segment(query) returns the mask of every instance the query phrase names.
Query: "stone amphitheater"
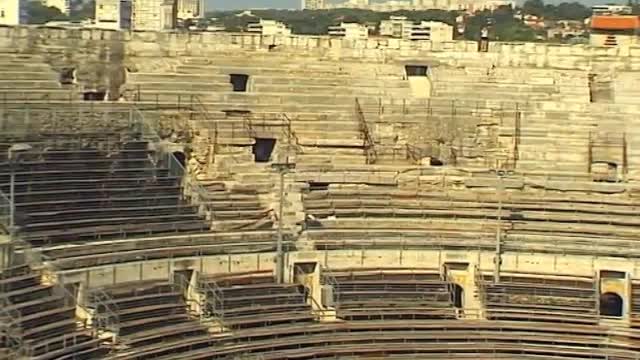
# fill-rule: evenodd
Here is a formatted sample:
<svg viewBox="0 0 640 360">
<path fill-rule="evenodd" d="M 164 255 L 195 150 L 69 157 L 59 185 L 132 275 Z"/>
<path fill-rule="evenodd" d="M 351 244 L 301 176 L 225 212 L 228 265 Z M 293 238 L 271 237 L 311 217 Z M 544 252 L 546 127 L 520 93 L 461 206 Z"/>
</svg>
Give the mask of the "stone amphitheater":
<svg viewBox="0 0 640 360">
<path fill-rule="evenodd" d="M 391 39 L 354 41 L 302 36 L 277 37 L 242 34 L 140 33 L 24 27 L 0 27 L 0 359 L 479 359 L 596 359 L 607 360 L 640 359 L 640 222 L 637 217 L 640 206 L 640 47 L 607 48 L 526 43 L 493 43 L 485 54 L 472 42 L 414 43 Z"/>
</svg>

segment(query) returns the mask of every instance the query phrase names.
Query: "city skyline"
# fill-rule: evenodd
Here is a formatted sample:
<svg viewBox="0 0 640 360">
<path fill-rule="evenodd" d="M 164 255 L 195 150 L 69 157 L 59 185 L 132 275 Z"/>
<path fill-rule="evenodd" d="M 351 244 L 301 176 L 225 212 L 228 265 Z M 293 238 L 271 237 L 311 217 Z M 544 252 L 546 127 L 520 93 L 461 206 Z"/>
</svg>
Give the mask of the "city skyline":
<svg viewBox="0 0 640 360">
<path fill-rule="evenodd" d="M 301 5 L 301 0 L 207 0 L 207 7 L 208 11 L 217 10 L 231 10 L 236 9 L 259 8 L 297 9 L 300 9 Z M 623 0 L 606 1 L 602 0 L 583 0 L 578 2 L 589 6 L 597 4 L 614 3 L 620 4 L 627 3 Z M 556 4 L 563 2 L 572 2 L 572 0 L 546 0 L 545 3 Z M 520 4 L 524 2 L 524 0 L 517 0 L 516 2 Z"/>
</svg>

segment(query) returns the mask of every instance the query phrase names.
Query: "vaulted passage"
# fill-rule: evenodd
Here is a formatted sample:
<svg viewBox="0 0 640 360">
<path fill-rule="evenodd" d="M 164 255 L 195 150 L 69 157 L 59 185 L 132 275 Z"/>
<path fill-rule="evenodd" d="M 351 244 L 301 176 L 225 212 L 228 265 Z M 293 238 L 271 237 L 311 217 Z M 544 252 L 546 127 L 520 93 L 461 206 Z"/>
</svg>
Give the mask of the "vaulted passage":
<svg viewBox="0 0 640 360">
<path fill-rule="evenodd" d="M 608 316 L 621 317 L 623 313 L 623 300 L 618 294 L 610 292 L 606 292 L 600 296 L 600 314 L 604 316 Z"/>
<path fill-rule="evenodd" d="M 458 308 L 463 308 L 464 306 L 464 290 L 461 286 L 457 284 L 453 284 L 453 302 L 455 307 Z"/>
</svg>

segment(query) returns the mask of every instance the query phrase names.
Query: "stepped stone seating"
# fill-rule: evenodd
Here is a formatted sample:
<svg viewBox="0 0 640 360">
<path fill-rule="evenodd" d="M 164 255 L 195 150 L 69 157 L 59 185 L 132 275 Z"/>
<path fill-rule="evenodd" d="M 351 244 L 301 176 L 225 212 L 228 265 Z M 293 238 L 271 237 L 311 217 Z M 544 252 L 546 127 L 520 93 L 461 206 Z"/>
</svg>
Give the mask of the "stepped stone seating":
<svg viewBox="0 0 640 360">
<path fill-rule="evenodd" d="M 422 187 L 391 188 L 379 186 L 346 186 L 332 185 L 326 190 L 309 191 L 302 200 L 307 214 L 306 233 L 318 249 L 398 248 L 469 248 L 490 250 L 495 247 L 495 234 L 499 225 L 502 230 L 503 245 L 506 251 L 528 251 L 581 254 L 634 254 L 637 222 L 634 218 L 635 200 L 622 196 L 590 193 L 579 188 L 573 193 L 554 191 L 540 192 L 531 190 L 528 186 L 546 186 L 544 181 L 509 179 L 504 180 L 507 189 L 502 195 L 502 205 L 495 191 L 497 180 L 486 177 L 472 177 L 461 180 L 469 188 L 462 190 Z M 498 223 L 498 210 L 501 205 L 502 212 Z"/>
<path fill-rule="evenodd" d="M 213 228 L 218 231 L 250 231 L 255 230 L 262 231 L 266 231 L 274 228 L 272 210 L 262 205 L 256 191 L 237 189 L 239 190 L 229 189 L 222 183 L 221 186 L 208 190 L 201 200 L 202 204 L 206 205 L 211 214 L 213 222 Z"/>
<path fill-rule="evenodd" d="M 273 271 L 267 270 L 247 273 L 234 273 L 218 275 L 201 275 L 199 279 L 199 287 L 207 299 L 206 314 L 219 320 L 226 328 L 239 328 L 258 327 L 307 322 L 313 320 L 310 306 L 307 302 L 305 292 L 296 284 L 276 284 Z"/>
<path fill-rule="evenodd" d="M 486 169 L 495 163 L 497 157 L 514 152 L 512 142 L 515 124 L 519 122 L 522 112 L 527 109 L 528 104 L 509 101 L 498 101 L 477 99 L 432 97 L 427 99 L 406 98 L 365 99 L 360 101 L 363 113 L 372 130 L 378 156 L 376 164 L 399 164 L 412 165 L 423 164 L 424 160 L 434 159 L 443 163 L 465 169 Z"/>
<path fill-rule="evenodd" d="M 362 69 L 358 63 L 337 63 L 306 59 L 302 61 L 273 53 L 266 56 L 251 54 L 251 60 L 237 54 L 221 53 L 212 58 L 185 57 L 175 64 L 158 64 L 152 73 L 129 73 L 124 88 L 134 93 L 140 101 L 175 102 L 177 95 L 185 98 L 192 94 L 198 94 L 205 103 L 211 106 L 209 110 L 223 110 L 227 108 L 261 111 L 283 111 L 288 112 L 321 111 L 329 106 L 335 111 L 339 108 L 349 111 L 352 107 L 351 102 L 355 96 L 376 97 L 392 94 L 408 96 L 410 92 L 408 83 L 394 66 L 379 65 L 378 71 L 374 72 Z M 230 85 L 229 74 L 239 74 L 248 75 L 247 92 L 232 92 Z M 259 59 L 260 66 L 255 65 Z M 338 94 L 349 94 L 342 97 Z"/>
<path fill-rule="evenodd" d="M 74 301 L 67 296 L 62 289 L 55 285 L 42 284 L 40 276 L 27 265 L 20 265 L 0 270 L 0 315 L 1 321 L 13 336 L 17 337 L 21 354 L 35 360 L 72 359 L 92 359 L 99 358 L 109 350 L 102 345 L 102 341 L 94 337 L 92 333 L 79 324 L 75 317 L 76 307 Z"/>
<path fill-rule="evenodd" d="M 171 175 L 166 164 L 154 159 L 155 153 L 148 150 L 148 142 L 133 139 L 120 141 L 120 134 L 95 134 L 76 134 L 75 144 L 57 145 L 55 134 L 51 134 L 48 141 L 52 144 L 34 142 L 32 138 L 20 139 L 8 139 L 10 143 L 31 144 L 32 150 L 19 154 L 13 165 L 7 161 L 0 163 L 0 191 L 9 194 L 11 173 L 15 175 L 16 221 L 22 238 L 36 245 L 59 244 L 76 240 L 92 240 L 169 233 L 203 232 L 208 230 L 208 226 L 195 206 L 188 204 L 184 199 L 179 177 Z M 81 141 L 88 141 L 110 144 L 110 149 L 81 145 Z"/>
<path fill-rule="evenodd" d="M 295 162 L 303 166 L 310 165 L 335 164 L 366 164 L 364 139 L 360 126 L 352 112 L 344 114 L 316 113 L 289 113 L 282 115 L 278 113 L 258 112 L 247 113 L 240 116 L 226 115 L 220 112 L 211 114 L 209 121 L 192 122 L 192 126 L 202 135 L 214 140 L 221 154 L 239 152 L 255 144 L 257 138 L 270 138 L 277 139 L 277 146 L 289 148 L 289 153 L 295 153 Z"/>
<path fill-rule="evenodd" d="M 306 213 L 316 219 L 306 222 L 306 230 L 309 237 L 318 249 L 361 248 L 392 248 L 449 247 L 454 248 L 459 247 L 490 248 L 494 246 L 493 229 L 487 225 L 487 218 L 495 215 L 493 210 L 485 208 L 486 204 L 469 205 L 468 201 L 461 201 L 458 208 L 453 207 L 454 203 L 440 191 L 429 192 L 416 190 L 407 191 L 385 187 L 365 186 L 342 186 L 332 185 L 326 190 L 311 191 L 302 198 Z"/>
<path fill-rule="evenodd" d="M 61 85 L 60 80 L 60 74 L 51 68 L 46 62 L 44 57 L 40 55 L 14 54 L 0 54 L 0 72 L 3 76 L 0 80 L 0 102 L 9 103 L 23 103 L 26 101 L 66 101 L 79 99 L 77 93 L 72 86 L 65 85 Z"/>
<path fill-rule="evenodd" d="M 324 283 L 332 285 L 337 316 L 345 320 L 426 319 L 450 319 L 455 318 L 456 314 L 452 303 L 453 299 L 450 283 L 444 280 L 437 269 L 407 269 L 385 268 L 360 268 L 356 269 L 325 269 L 322 274 Z"/>
<path fill-rule="evenodd" d="M 202 256 L 276 251 L 276 233 L 272 230 L 255 230 L 237 231 L 194 234 L 176 234 L 117 240 L 93 241 L 85 243 L 53 245 L 42 249 L 43 258 L 61 270 L 68 270 L 113 264 L 161 259 L 196 258 Z M 284 234 L 285 246 L 290 246 L 291 240 L 291 234 Z"/>
<path fill-rule="evenodd" d="M 208 339 L 208 329 L 189 314 L 181 289 L 176 285 L 163 280 L 147 280 L 143 281 L 126 282 L 94 289 L 90 291 L 88 299 L 89 308 L 93 309 L 95 313 L 93 319 L 94 325 L 98 330 L 111 332 L 116 335 L 116 358 L 144 355 L 145 351 L 163 349 L 171 352 L 171 348 L 165 345 L 174 342 L 187 342 L 193 339 Z"/>
<path fill-rule="evenodd" d="M 597 295 L 597 285 L 593 278 L 585 278 L 565 276 L 535 276 L 528 274 L 518 274 L 506 273 L 500 275 L 500 281 L 496 283 L 493 278 L 493 274 L 482 274 L 477 278 L 481 299 L 488 319 L 499 320 L 535 321 L 592 324 L 598 323 Z"/>
<path fill-rule="evenodd" d="M 455 68 L 437 68 L 432 72 L 433 82 L 433 92 L 435 97 L 464 98 L 471 94 L 477 98 L 498 100 L 509 99 L 529 101 L 551 100 L 556 101 L 589 102 L 589 84 L 588 75 L 585 71 L 567 70 L 560 72 L 554 69 L 498 68 L 478 68 L 468 67 L 463 69 Z"/>
<path fill-rule="evenodd" d="M 636 328 L 640 327 L 640 281 L 634 279 L 631 284 L 631 297 L 630 320 L 630 326 Z"/>
<path fill-rule="evenodd" d="M 348 358 L 352 357 L 383 358 L 404 355 L 398 358 L 433 359 L 453 358 L 484 359 L 508 358 L 515 359 L 604 359 L 613 357 L 621 359 L 635 359 L 638 350 L 633 345 L 623 342 L 609 344 L 605 333 L 608 328 L 601 326 L 589 326 L 573 324 L 552 324 L 536 322 L 489 321 L 481 320 L 460 321 L 455 320 L 391 320 L 387 321 L 360 321 L 279 326 L 239 330 L 228 336 L 222 337 L 212 346 L 180 353 L 183 359 L 225 359 L 237 357 L 251 359 L 273 359 Z M 172 355 L 160 355 L 157 359 L 168 360 Z"/>
</svg>

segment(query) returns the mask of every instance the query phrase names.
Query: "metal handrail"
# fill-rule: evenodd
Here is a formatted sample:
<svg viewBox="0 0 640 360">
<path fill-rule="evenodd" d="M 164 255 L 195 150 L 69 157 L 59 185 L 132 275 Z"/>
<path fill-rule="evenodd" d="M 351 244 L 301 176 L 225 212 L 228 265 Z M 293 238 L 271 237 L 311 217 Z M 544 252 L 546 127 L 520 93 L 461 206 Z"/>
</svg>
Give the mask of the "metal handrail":
<svg viewBox="0 0 640 360">
<path fill-rule="evenodd" d="M 367 160 L 367 164 L 374 164 L 377 159 L 377 155 L 375 147 L 375 142 L 373 138 L 368 125 L 361 106 L 360 102 L 357 97 L 355 100 L 355 113 L 362 133 L 364 137 L 365 153 Z"/>
<path fill-rule="evenodd" d="M 0 229 L 8 234 L 12 233 L 10 227 L 12 222 L 11 219 L 12 213 L 11 209 L 13 208 L 13 201 L 10 197 L 6 195 L 0 190 Z"/>
</svg>

